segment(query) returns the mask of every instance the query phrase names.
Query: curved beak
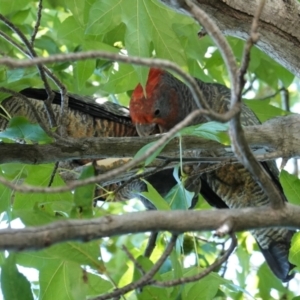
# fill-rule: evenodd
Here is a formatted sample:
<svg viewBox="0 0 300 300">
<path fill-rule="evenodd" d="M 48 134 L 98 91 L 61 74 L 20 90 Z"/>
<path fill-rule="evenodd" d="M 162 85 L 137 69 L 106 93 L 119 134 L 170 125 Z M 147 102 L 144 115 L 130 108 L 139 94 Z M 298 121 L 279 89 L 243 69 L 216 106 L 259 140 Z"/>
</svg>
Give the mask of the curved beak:
<svg viewBox="0 0 300 300">
<path fill-rule="evenodd" d="M 136 129 L 138 133 L 139 136 L 147 136 L 151 135 L 154 131 L 156 127 L 156 124 L 154 123 L 150 124 L 136 124 Z"/>
</svg>

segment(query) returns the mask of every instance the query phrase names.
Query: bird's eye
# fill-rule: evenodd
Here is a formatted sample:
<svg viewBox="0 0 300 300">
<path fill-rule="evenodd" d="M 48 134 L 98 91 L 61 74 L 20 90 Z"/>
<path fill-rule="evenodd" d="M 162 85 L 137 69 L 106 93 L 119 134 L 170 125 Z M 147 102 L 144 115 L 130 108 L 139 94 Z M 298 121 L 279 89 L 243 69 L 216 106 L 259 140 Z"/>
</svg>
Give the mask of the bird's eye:
<svg viewBox="0 0 300 300">
<path fill-rule="evenodd" d="M 160 114 L 160 110 L 158 109 L 156 109 L 154 113 L 155 116 L 158 116 Z"/>
</svg>

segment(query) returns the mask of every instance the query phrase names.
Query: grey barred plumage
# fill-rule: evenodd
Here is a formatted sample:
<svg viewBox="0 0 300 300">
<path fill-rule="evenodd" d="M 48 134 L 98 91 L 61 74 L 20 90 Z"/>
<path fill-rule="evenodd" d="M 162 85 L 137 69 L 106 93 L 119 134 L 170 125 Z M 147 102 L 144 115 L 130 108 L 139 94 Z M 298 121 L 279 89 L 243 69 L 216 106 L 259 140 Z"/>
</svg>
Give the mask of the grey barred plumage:
<svg viewBox="0 0 300 300">
<path fill-rule="evenodd" d="M 69 97 L 69 107 L 66 116 L 66 130 L 68 135 L 74 138 L 93 137 L 110 137 L 133 136 L 137 135 L 136 131 L 130 120 L 128 109 L 119 105 L 110 102 L 106 102 L 101 104 L 95 102 L 95 100 L 90 97 L 86 97 L 70 94 Z M 1 104 L 11 117 L 18 116 L 24 116 L 31 122 L 37 123 L 33 110 L 29 104 L 31 104 L 44 122 L 48 120 L 47 112 L 41 99 L 46 99 L 46 94 L 44 90 L 32 89 L 28 89 L 21 92 L 24 95 L 28 96 L 28 102 L 19 97 L 14 96 L 4 100 Z M 57 92 L 55 95 L 54 104 L 51 105 L 57 120 L 60 113 L 60 105 L 55 103 L 60 103 L 60 96 Z M 8 121 L 4 118 L 0 118 L 0 130 L 4 130 L 6 128 Z M 7 114 L 3 110 L 2 115 Z"/>
<path fill-rule="evenodd" d="M 201 176 L 203 180 L 206 180 L 209 185 L 216 194 L 231 208 L 237 208 L 268 205 L 270 201 L 265 193 L 259 183 L 255 181 L 249 172 L 240 164 L 228 165 L 214 171 L 206 173 Z M 288 274 L 291 268 L 288 257 L 291 239 L 294 232 L 284 228 L 270 228 L 251 231 L 266 258 L 269 265 L 273 271 L 281 280 L 286 281 L 292 278 Z M 226 104 L 226 111 L 229 107 L 230 103 L 230 93 L 229 89 L 220 88 L 220 85 L 203 84 L 208 88 L 205 92 L 207 99 L 211 105 L 211 99 L 209 94 L 209 89 L 212 90 L 210 94 L 217 93 L 222 93 L 223 98 L 220 97 L 221 101 Z M 258 125 L 260 122 L 254 113 L 244 104 L 242 105 L 241 122 L 243 126 Z M 265 163 L 269 172 L 273 172 L 272 176 L 278 180 L 278 171 L 274 162 Z M 224 107 L 212 104 L 212 107 L 218 112 L 223 112 Z M 218 150 L 218 156 L 227 155 Z M 282 192 L 282 198 L 285 202 L 287 200 Z M 203 155 L 209 155 L 209 153 L 203 153 Z M 202 81 L 200 86 L 203 87 Z"/>
<path fill-rule="evenodd" d="M 198 108 L 188 87 L 168 72 L 156 69 L 150 69 L 148 80 L 146 86 L 147 93 L 146 97 L 141 94 L 139 85 L 133 93 L 130 104 L 130 113 L 140 135 L 146 135 L 157 128 L 162 132 L 168 131 L 193 111 Z M 201 173 L 200 177 L 202 181 L 201 193 L 211 205 L 222 208 L 226 206 L 230 208 L 236 208 L 268 205 L 270 201 L 260 185 L 245 168 L 243 165 L 237 163 L 220 167 L 217 169 L 206 172 L 208 164 L 194 165 L 194 174 Z M 272 228 L 252 231 L 273 273 L 283 281 L 289 281 L 292 277 L 289 273 L 292 267 L 288 260 L 290 244 L 294 232 L 284 228 Z M 204 99 L 215 112 L 222 113 L 228 111 L 230 104 L 230 90 L 225 86 L 214 83 L 205 83 L 196 78 L 199 87 L 203 94 Z M 246 105 L 242 104 L 241 122 L 243 126 L 256 125 L 260 122 L 255 115 Z M 282 201 L 287 201 L 278 180 L 278 171 L 274 162 L 262 163 L 282 194 Z M 195 156 L 226 156 L 226 150 L 195 152 Z M 200 116 L 193 120 L 191 126 L 208 121 L 204 116 Z"/>
<path fill-rule="evenodd" d="M 249 172 L 240 164 L 235 164 L 222 167 L 214 171 L 203 174 L 201 178 L 206 181 L 212 189 L 226 204 L 229 208 L 239 208 L 255 206 L 261 206 L 268 205 L 270 201 L 265 193 L 259 183 L 255 181 Z M 250 231 L 257 241 L 271 268 L 276 275 L 284 281 L 291 278 L 288 274 L 291 266 L 288 260 L 288 256 L 291 238 L 294 232 L 284 228 L 270 228 L 268 229 L 255 230 Z M 220 85 L 210 84 L 204 84 L 207 88 L 204 92 L 209 102 L 215 98 L 210 98 L 209 89 L 213 90 L 210 93 L 222 93 L 224 97 L 219 99 L 226 104 L 226 111 L 229 107 L 230 103 L 230 93 L 229 89 L 220 88 Z M 260 122 L 254 113 L 244 104 L 242 105 L 241 122 L 243 126 L 258 125 Z M 269 162 L 264 164 L 269 172 L 278 180 L 278 171 L 275 162 Z M 225 156 L 224 151 L 219 151 L 213 155 Z M 223 107 L 220 109 L 216 106 L 213 108 L 218 112 L 223 112 Z M 203 82 L 198 80 L 199 86 L 203 87 Z M 282 200 L 287 201 L 283 193 L 282 194 Z M 202 155 L 209 155 L 212 153 L 202 153 Z M 280 186 L 279 181 L 276 186 Z"/>
</svg>

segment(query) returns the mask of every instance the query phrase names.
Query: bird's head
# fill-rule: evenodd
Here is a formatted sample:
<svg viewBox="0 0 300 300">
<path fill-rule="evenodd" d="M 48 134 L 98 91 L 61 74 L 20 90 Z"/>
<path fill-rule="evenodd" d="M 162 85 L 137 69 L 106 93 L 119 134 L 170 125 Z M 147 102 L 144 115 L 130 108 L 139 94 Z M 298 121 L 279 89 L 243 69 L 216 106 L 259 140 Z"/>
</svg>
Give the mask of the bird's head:
<svg viewBox="0 0 300 300">
<path fill-rule="evenodd" d="M 176 92 L 170 81 L 170 74 L 160 69 L 151 68 L 149 73 L 147 82 L 145 88 L 145 95 L 141 85 L 139 84 L 135 89 L 132 94 L 129 107 L 132 121 L 135 125 L 138 133 L 141 136 L 147 136 L 154 133 L 161 132 L 165 132 L 169 130 L 179 122 L 178 117 L 178 112 L 179 110 Z"/>
</svg>

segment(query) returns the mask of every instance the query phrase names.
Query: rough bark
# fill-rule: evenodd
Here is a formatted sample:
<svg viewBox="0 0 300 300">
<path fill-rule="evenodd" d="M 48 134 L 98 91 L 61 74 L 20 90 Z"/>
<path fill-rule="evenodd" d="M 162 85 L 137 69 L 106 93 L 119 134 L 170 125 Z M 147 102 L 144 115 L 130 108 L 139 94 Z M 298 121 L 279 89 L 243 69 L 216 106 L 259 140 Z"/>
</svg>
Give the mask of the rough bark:
<svg viewBox="0 0 300 300">
<path fill-rule="evenodd" d="M 148 137 L 102 138 L 90 138 L 81 140 L 80 146 L 72 145 L 68 146 L 59 144 L 35 145 L 11 144 L 0 144 L 0 148 L 1 154 L 0 163 L 17 162 L 36 164 L 75 159 L 91 159 L 113 157 L 133 157 L 137 151 L 145 145 L 159 139 L 159 136 L 150 136 Z M 244 127 L 247 140 L 250 146 L 254 148 L 267 148 L 278 152 L 278 157 L 283 157 L 287 158 L 296 157 L 300 157 L 300 139 L 299 135 L 300 129 L 300 116 L 295 114 L 283 117 L 277 117 L 266 122 L 261 125 Z M 184 136 L 182 140 L 184 151 L 195 150 L 203 150 L 221 148 L 225 146 L 216 142 L 197 137 L 189 136 Z M 165 147 L 162 151 L 160 155 L 169 156 L 179 155 L 179 139 L 174 137 Z"/>
<path fill-rule="evenodd" d="M 110 215 L 96 219 L 59 221 L 48 225 L 37 227 L 29 227 L 21 229 L 2 229 L 0 233 L 0 250 L 18 250 L 41 249 L 62 241 L 79 240 L 86 242 L 95 239 L 111 236 L 133 233 L 152 231 L 169 231 L 179 233 L 190 231 L 215 230 L 225 234 L 231 231 L 241 231 L 245 230 L 272 227 L 276 225 L 292 228 L 299 228 L 300 224 L 299 214 L 300 210 L 299 206 L 290 204 L 286 204 L 284 208 L 280 210 L 276 210 L 269 208 L 255 207 L 239 209 L 234 209 L 191 211 L 175 210 L 177 211 L 156 211 L 136 212 L 120 215 Z"/>
<path fill-rule="evenodd" d="M 299 29 L 300 23 L 300 3 L 295 0 L 267 0 L 260 19 L 260 29 L 259 27 L 260 38 L 256 46 L 263 51 L 295 75 L 300 77 L 300 53 L 298 50 L 300 46 L 300 33 Z M 197 5 L 206 12 L 216 23 L 224 34 L 229 36 L 233 36 L 244 40 L 248 38 L 254 13 L 258 5 L 259 1 L 255 0 L 246 1 L 242 0 L 196 0 Z M 183 0 L 159 0 L 172 8 L 188 14 L 188 9 Z"/>
</svg>

